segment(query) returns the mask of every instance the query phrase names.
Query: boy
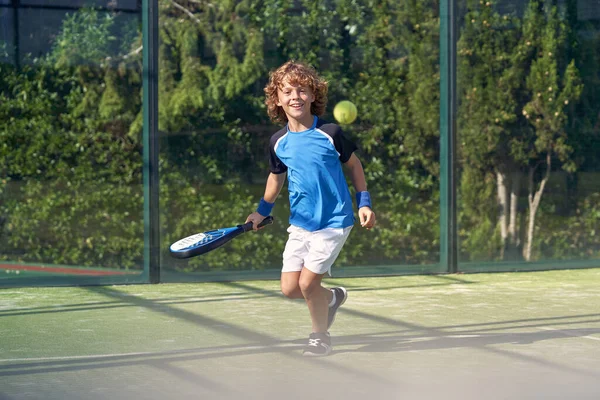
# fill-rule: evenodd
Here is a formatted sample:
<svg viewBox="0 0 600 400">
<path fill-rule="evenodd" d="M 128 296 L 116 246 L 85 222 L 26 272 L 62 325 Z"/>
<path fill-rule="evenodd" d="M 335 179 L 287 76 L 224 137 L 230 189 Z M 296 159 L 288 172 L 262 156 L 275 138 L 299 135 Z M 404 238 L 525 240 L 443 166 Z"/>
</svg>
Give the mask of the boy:
<svg viewBox="0 0 600 400">
<path fill-rule="evenodd" d="M 265 90 L 268 113 L 273 122 L 286 123 L 285 127 L 274 134 L 270 140 L 270 170 L 264 194 L 256 211 L 250 214 L 246 221 L 254 222 L 254 229 L 270 213 L 287 177 L 290 203 L 289 236 L 283 255 L 281 282 L 282 293 L 288 298 L 305 300 L 312 320 L 312 332 L 303 353 L 307 356 L 327 356 L 332 350 L 329 331 L 337 311 L 347 298 L 346 289 L 341 287 L 330 289 L 322 287 L 321 282 L 326 272 L 331 276 L 330 269 L 346 240 L 354 223 L 352 200 L 342 167 L 343 163 L 356 191 L 358 214 L 362 226 L 370 230 L 375 224 L 375 215 L 372 209 L 361 162 L 354 153 L 356 146 L 346 138 L 338 125 L 326 122 L 319 118 L 324 113 L 327 101 L 327 84 L 310 66 L 294 61 L 288 61 L 272 73 Z"/>
</svg>

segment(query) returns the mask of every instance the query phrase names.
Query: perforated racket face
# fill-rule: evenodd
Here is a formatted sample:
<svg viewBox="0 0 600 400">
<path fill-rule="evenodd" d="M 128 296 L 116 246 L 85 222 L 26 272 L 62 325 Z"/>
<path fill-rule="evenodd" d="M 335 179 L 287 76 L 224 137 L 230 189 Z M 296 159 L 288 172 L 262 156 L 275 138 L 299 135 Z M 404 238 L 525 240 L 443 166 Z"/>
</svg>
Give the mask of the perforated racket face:
<svg viewBox="0 0 600 400">
<path fill-rule="evenodd" d="M 199 233 L 182 239 L 176 242 L 171 245 L 171 251 L 181 251 L 186 249 L 198 247 L 206 244 L 224 236 L 226 232 L 225 230 L 210 231 L 212 232 Z"/>
<path fill-rule="evenodd" d="M 227 228 L 223 228 L 195 234 L 184 238 L 170 245 L 170 253 L 174 258 L 184 259 L 204 254 L 217 248 L 225 244 L 242 233 L 252 231 L 253 223 L 248 221 L 245 224 Z M 259 226 L 260 227 L 273 223 L 273 218 L 269 216 L 263 220 Z"/>
</svg>

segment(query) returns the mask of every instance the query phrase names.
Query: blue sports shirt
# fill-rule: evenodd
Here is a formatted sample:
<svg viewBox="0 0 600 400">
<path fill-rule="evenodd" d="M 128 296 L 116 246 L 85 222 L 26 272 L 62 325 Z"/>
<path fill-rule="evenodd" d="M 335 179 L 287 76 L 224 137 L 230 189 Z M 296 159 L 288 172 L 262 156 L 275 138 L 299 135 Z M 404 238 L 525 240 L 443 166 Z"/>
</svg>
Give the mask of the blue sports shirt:
<svg viewBox="0 0 600 400">
<path fill-rule="evenodd" d="M 354 224 L 354 217 L 352 200 L 341 164 L 347 162 L 352 154 L 357 148 L 353 142 L 346 138 L 338 125 L 327 122 L 315 116 L 313 124 L 310 129 L 300 132 L 289 132 L 287 125 L 272 136 L 270 140 L 270 171 L 275 174 L 287 173 L 290 207 L 290 224 L 312 231 L 328 228 L 344 228 Z"/>
</svg>

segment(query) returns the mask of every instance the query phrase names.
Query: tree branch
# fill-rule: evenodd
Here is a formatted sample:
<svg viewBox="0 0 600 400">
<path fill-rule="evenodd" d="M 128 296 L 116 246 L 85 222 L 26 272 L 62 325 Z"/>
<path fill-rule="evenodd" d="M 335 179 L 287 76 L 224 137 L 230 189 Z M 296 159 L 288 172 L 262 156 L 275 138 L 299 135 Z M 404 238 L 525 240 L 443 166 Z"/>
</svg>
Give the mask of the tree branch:
<svg viewBox="0 0 600 400">
<path fill-rule="evenodd" d="M 105 61 L 109 61 L 122 59 L 125 60 L 133 56 L 138 54 L 143 50 L 143 46 L 139 46 L 138 48 L 127 54 L 114 57 L 114 58 L 109 56 L 104 59 Z"/>
<path fill-rule="evenodd" d="M 186 8 L 182 6 L 173 0 L 170 0 L 173 5 L 185 13 L 192 19 L 196 22 L 196 23 L 201 24 L 201 21 L 190 11 Z"/>
</svg>

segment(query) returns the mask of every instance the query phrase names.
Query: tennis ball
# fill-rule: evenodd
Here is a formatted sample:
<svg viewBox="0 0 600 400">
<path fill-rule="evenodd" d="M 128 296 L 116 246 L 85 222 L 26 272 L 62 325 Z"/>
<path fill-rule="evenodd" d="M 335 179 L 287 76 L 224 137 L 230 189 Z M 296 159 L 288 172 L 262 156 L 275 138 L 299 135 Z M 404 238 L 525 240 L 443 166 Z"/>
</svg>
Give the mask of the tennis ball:
<svg viewBox="0 0 600 400">
<path fill-rule="evenodd" d="M 352 102 L 347 100 L 343 100 L 336 104 L 333 111 L 334 118 L 341 124 L 351 124 L 356 119 L 357 115 L 357 108 Z"/>
</svg>

